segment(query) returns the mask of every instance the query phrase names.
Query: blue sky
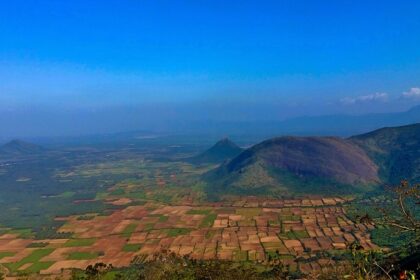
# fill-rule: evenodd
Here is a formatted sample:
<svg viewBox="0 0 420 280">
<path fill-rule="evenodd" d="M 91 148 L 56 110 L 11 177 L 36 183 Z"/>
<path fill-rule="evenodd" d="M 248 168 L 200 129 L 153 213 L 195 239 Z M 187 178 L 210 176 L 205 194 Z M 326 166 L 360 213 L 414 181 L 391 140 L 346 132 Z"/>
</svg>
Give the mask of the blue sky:
<svg viewBox="0 0 420 280">
<path fill-rule="evenodd" d="M 296 108 L 304 108 L 301 114 L 320 114 L 332 112 L 355 113 L 402 110 L 420 102 L 420 21 L 420 1 L 210 1 L 66 1 L 0 0 L 0 110 L 36 110 L 61 107 L 71 110 L 82 109 L 91 110 L 117 106 L 157 106 L 156 104 L 183 108 L 189 104 L 208 104 L 225 108 L 232 104 L 250 106 L 256 103 L 261 110 L 248 118 L 260 117 L 258 112 L 264 112 L 264 105 L 271 106 L 276 105 L 282 113 L 261 117 L 268 118 L 284 118 L 296 115 Z"/>
</svg>

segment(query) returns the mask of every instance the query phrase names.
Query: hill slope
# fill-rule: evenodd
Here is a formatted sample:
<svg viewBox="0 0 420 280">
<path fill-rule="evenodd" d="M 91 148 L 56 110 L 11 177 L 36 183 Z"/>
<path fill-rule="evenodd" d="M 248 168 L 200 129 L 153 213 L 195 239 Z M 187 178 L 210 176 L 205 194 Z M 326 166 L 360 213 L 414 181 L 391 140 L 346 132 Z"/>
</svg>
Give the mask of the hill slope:
<svg viewBox="0 0 420 280">
<path fill-rule="evenodd" d="M 402 179 L 407 179 L 413 182 L 420 182 L 420 123 L 398 127 L 384 128 L 365 134 L 352 137 L 349 139 L 366 151 L 369 156 L 374 160 L 379 167 L 379 175 L 383 182 L 393 184 L 397 183 Z"/>
<path fill-rule="evenodd" d="M 224 138 L 216 143 L 216 144 L 209 149 L 202 153 L 194 157 L 188 159 L 188 161 L 195 164 L 210 163 L 220 163 L 228 159 L 231 159 L 238 155 L 242 152 L 242 149 L 233 142 L 227 138 Z"/>
<path fill-rule="evenodd" d="M 242 193 L 288 192 L 288 193 L 333 191 L 337 193 L 351 191 L 351 185 L 363 188 L 379 182 L 376 165 L 360 147 L 347 140 L 333 137 L 280 137 L 265 141 L 246 150 L 229 162 L 225 163 L 217 169 L 205 174 L 204 179 L 219 191 Z"/>
<path fill-rule="evenodd" d="M 13 140 L 9 142 L 0 147 L 0 156 L 22 156 L 40 153 L 41 152 L 45 150 L 40 146 L 20 140 Z"/>
<path fill-rule="evenodd" d="M 349 193 L 368 190 L 373 186 L 380 184 L 396 184 L 402 179 L 407 179 L 413 182 L 420 182 L 420 123 L 412 125 L 380 129 L 366 134 L 351 137 L 347 139 L 332 137 L 280 137 L 264 141 L 244 151 L 232 160 L 209 172 L 203 176 L 212 192 L 227 193 L 261 194 L 310 193 L 321 194 L 326 192 L 341 193 Z"/>
</svg>

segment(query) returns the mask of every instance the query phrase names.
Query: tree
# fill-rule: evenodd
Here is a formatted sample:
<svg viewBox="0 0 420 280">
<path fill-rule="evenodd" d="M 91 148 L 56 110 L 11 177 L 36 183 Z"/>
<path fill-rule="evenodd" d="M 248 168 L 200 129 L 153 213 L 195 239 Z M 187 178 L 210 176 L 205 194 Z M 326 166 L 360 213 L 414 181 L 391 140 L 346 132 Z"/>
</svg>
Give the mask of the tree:
<svg viewBox="0 0 420 280">
<path fill-rule="evenodd" d="M 408 279 L 409 274 L 420 273 L 420 189 L 420 184 L 411 185 L 407 180 L 403 180 L 398 186 L 390 187 L 391 194 L 393 195 L 394 201 L 397 205 L 391 204 L 395 206 L 390 209 L 381 208 L 382 216 L 381 218 L 376 220 L 375 222 L 382 225 L 394 228 L 399 233 L 410 233 L 410 237 L 406 245 L 393 250 L 387 254 L 388 262 L 393 264 L 397 268 L 396 271 L 399 271 L 400 279 Z"/>
</svg>

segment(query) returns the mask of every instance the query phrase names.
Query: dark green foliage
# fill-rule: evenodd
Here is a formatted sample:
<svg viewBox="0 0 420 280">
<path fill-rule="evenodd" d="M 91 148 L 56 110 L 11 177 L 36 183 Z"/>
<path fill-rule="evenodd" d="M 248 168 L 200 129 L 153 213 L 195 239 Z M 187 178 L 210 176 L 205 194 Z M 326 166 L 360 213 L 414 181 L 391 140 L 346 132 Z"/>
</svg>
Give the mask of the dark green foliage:
<svg viewBox="0 0 420 280">
<path fill-rule="evenodd" d="M 74 270 L 72 274 L 72 280 L 77 280 L 104 279 L 115 279 L 114 277 L 110 278 L 107 277 L 107 273 L 108 275 L 112 270 L 113 269 L 112 265 L 108 265 L 104 263 L 100 262 L 93 265 L 89 265 L 84 271 Z"/>
<path fill-rule="evenodd" d="M 159 255 L 151 260 L 146 260 L 143 256 L 136 257 L 128 268 L 122 269 L 111 269 L 110 271 L 106 265 L 102 271 L 90 266 L 82 273 L 73 273 L 73 280 L 80 279 L 107 279 L 112 276 L 112 279 L 124 279 L 128 280 L 133 279 L 175 280 L 179 280 L 183 279 L 188 280 L 203 280 L 207 279 L 218 280 L 235 280 L 242 279 L 246 280 L 273 279 L 286 279 L 286 277 L 291 275 L 286 267 L 279 265 L 268 265 L 260 267 L 253 263 L 215 260 L 203 261 L 191 259 L 187 257 L 178 257 L 172 254 L 167 255 Z"/>
<path fill-rule="evenodd" d="M 0 189 L 0 224 L 12 228 L 32 228 L 36 238 L 66 238 L 61 234 L 55 234 L 61 222 L 54 221 L 55 216 L 83 215 L 89 213 L 103 213 L 110 209 L 119 208 L 99 200 L 93 201 L 97 192 L 105 189 L 110 185 L 125 178 L 123 174 L 105 174 L 101 176 L 75 176 L 60 178 L 57 174 L 58 170 L 70 171 L 76 166 L 93 161 L 99 161 L 106 157 L 102 154 L 72 152 L 61 152 L 45 150 L 41 153 L 32 154 L 21 159 L 15 156 L 9 159 L 14 163 L 1 166 L 0 179 L 1 184 Z M 24 177 L 30 180 L 19 180 Z"/>
<path fill-rule="evenodd" d="M 26 247 L 29 248 L 42 248 L 47 246 L 48 244 L 49 243 L 41 242 L 34 242 L 30 244 Z"/>
</svg>

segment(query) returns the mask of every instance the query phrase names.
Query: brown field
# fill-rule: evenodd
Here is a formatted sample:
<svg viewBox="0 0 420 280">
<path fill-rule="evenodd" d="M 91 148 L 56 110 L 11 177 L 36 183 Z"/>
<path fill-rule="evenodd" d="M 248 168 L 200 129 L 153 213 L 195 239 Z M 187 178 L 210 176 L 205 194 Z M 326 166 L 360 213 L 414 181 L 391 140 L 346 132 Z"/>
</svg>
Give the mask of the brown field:
<svg viewBox="0 0 420 280">
<path fill-rule="evenodd" d="M 115 267 L 128 266 L 135 255 L 144 254 L 149 256 L 164 250 L 201 259 L 253 260 L 263 262 L 276 253 L 285 264 L 294 265 L 296 256 L 307 259 L 315 256 L 317 252 L 326 251 L 345 250 L 349 244 L 357 240 L 366 250 L 378 247 L 371 241 L 369 231 L 375 226 L 355 224 L 348 218 L 342 205 L 345 200 L 337 197 L 327 198 L 312 197 L 303 199 L 286 199 L 270 200 L 250 197 L 216 203 L 208 203 L 200 207 L 184 205 L 167 205 L 155 203 L 147 203 L 141 206 L 130 206 L 114 212 L 108 216 L 96 216 L 90 220 L 81 220 L 76 216 L 68 217 L 59 232 L 73 232 L 73 239 L 36 240 L 22 239 L 12 234 L 0 235 L 0 252 L 12 252 L 16 254 L 0 259 L 0 263 L 16 263 L 31 254 L 35 249 L 26 247 L 33 242 L 49 243 L 43 248 L 52 248 L 52 252 L 41 258 L 39 262 L 52 262 L 49 267 L 40 272 L 46 274 L 60 273 L 61 269 L 70 268 L 83 268 L 97 262 L 112 263 Z M 300 265 L 300 269 L 305 272 L 316 268 L 332 260 L 319 259 Z M 99 253 L 94 258 L 76 260 L 68 258 L 70 253 L 93 253 Z M 138 244 L 142 247 L 137 251 L 125 250 L 126 244 Z M 116 204 L 123 204 L 127 201 L 121 200 Z M 19 269 L 24 269 L 30 265 L 26 264 Z M 69 246 L 70 241 L 75 243 Z"/>
</svg>

